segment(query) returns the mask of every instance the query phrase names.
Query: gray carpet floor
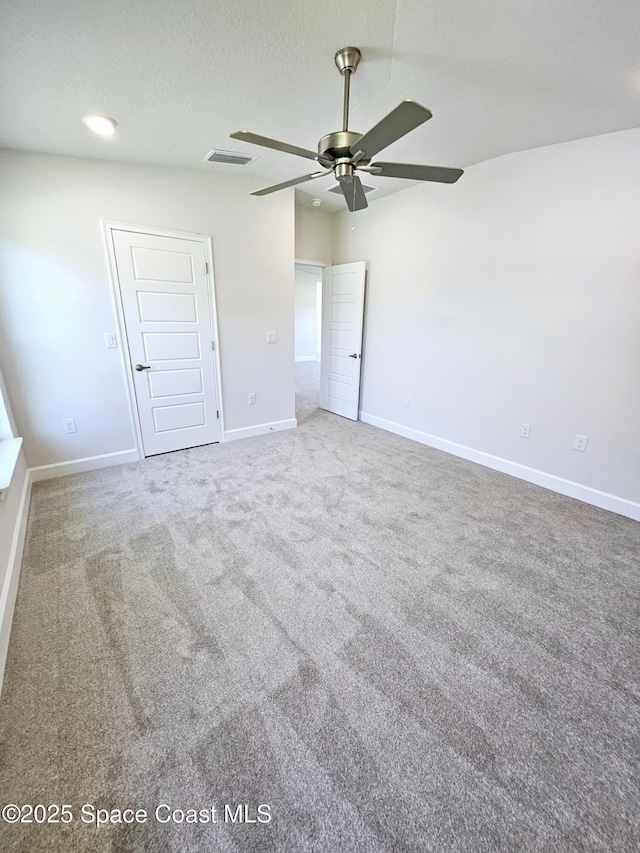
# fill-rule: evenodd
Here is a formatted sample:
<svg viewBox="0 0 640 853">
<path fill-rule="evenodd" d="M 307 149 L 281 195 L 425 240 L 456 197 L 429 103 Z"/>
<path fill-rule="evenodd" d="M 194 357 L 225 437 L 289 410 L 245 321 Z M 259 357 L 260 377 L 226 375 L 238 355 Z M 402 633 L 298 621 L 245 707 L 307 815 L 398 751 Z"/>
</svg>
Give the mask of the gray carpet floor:
<svg viewBox="0 0 640 853">
<path fill-rule="evenodd" d="M 72 804 L 74 821 L 68 825 L 0 825 L 2 851 L 418 851 L 635 851 L 640 849 L 639 704 L 640 524 L 319 409 L 312 365 L 300 366 L 299 429 L 160 456 L 142 462 L 36 484 L 33 491 L 25 554 L 0 710 L 0 793 L 4 803 Z M 96 827 L 79 820 L 82 804 L 111 809 L 142 808 L 150 813 L 146 824 Z M 160 823 L 153 816 L 159 804 L 182 810 L 219 808 L 217 823 Z M 271 823 L 224 823 L 224 805 L 244 804 L 255 821 L 257 805 L 269 805 Z"/>
<path fill-rule="evenodd" d="M 296 389 L 296 396 L 297 412 L 308 412 L 312 409 L 320 406 L 320 362 L 300 362 L 295 365 Z"/>
</svg>

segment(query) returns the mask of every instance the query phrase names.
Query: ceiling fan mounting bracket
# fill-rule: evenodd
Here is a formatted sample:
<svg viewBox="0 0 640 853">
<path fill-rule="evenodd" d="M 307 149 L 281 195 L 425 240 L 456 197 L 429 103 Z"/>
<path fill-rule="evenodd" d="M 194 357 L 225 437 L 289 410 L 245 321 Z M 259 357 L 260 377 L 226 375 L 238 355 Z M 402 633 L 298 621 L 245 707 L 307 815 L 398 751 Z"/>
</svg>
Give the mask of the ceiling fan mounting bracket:
<svg viewBox="0 0 640 853">
<path fill-rule="evenodd" d="M 352 75 L 356 72 L 361 56 L 360 50 L 356 47 L 346 47 L 337 51 L 335 55 L 335 63 L 343 77 L 348 70 Z"/>
</svg>

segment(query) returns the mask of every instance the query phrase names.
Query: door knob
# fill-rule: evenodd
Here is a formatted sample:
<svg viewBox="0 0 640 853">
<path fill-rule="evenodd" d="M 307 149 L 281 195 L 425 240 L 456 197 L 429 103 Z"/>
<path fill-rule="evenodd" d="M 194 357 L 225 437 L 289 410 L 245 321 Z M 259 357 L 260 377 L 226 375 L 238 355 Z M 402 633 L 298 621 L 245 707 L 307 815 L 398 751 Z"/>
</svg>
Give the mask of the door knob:
<svg viewBox="0 0 640 853">
<path fill-rule="evenodd" d="M 137 372 L 138 371 L 148 370 L 152 367 L 149 365 L 136 364 L 135 368 Z"/>
<path fill-rule="evenodd" d="M 354 354 L 350 354 L 348 357 L 356 359 L 358 358 L 358 354 L 356 353 Z"/>
</svg>

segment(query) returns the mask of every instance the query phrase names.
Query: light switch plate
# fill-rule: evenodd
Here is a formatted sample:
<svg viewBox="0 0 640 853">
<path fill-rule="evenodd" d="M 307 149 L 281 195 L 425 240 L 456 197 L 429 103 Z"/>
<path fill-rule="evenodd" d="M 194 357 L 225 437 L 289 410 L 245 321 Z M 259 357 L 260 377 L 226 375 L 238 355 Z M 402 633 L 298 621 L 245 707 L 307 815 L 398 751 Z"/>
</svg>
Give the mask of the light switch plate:
<svg viewBox="0 0 640 853">
<path fill-rule="evenodd" d="M 117 348 L 117 338 L 115 333 L 104 333 L 105 348 Z"/>
<path fill-rule="evenodd" d="M 278 335 L 277 331 L 268 331 L 267 334 L 267 343 L 277 343 L 278 339 Z"/>
</svg>

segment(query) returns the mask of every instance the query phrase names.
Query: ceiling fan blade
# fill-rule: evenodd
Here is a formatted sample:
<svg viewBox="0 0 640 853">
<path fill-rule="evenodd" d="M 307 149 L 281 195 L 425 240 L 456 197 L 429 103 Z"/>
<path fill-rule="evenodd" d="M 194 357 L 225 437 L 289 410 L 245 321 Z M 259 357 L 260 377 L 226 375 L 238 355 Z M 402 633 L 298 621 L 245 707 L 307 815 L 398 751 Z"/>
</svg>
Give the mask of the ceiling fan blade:
<svg viewBox="0 0 640 853">
<path fill-rule="evenodd" d="M 348 207 L 351 212 L 359 211 L 368 207 L 368 203 L 360 180 L 358 176 L 354 176 L 351 182 L 340 181 L 340 185 Z"/>
<path fill-rule="evenodd" d="M 463 173 L 462 169 L 421 165 L 383 162 L 378 162 L 371 165 L 377 176 L 447 183 L 453 183 L 457 181 Z"/>
<path fill-rule="evenodd" d="M 253 192 L 250 194 L 258 196 L 269 194 L 310 180 L 331 174 L 332 170 L 330 169 L 324 171 L 319 171 L 294 179 Z"/>
<path fill-rule="evenodd" d="M 370 158 L 389 145 L 432 117 L 432 112 L 415 101 L 408 99 L 402 102 L 376 125 L 366 133 L 351 147 L 350 152 L 355 156 L 361 149 Z"/>
<path fill-rule="evenodd" d="M 230 138 L 265 147 L 314 160 L 318 159 L 317 153 L 310 150 L 291 145 L 266 137 L 246 131 L 239 131 L 234 133 L 230 134 Z"/>
</svg>

